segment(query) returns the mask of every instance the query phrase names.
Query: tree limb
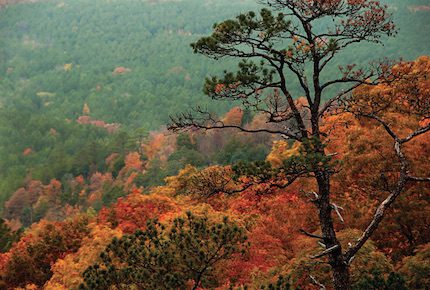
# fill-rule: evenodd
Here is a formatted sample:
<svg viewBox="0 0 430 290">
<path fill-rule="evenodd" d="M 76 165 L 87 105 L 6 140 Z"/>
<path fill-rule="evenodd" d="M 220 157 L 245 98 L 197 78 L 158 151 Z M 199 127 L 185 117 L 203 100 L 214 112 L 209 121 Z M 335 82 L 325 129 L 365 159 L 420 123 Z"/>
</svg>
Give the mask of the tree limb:
<svg viewBox="0 0 430 290">
<path fill-rule="evenodd" d="M 335 245 L 331 247 L 320 253 L 316 255 L 310 256 L 310 258 L 315 259 L 320 258 L 329 254 L 334 251 L 340 247 L 339 245 Z"/>
</svg>

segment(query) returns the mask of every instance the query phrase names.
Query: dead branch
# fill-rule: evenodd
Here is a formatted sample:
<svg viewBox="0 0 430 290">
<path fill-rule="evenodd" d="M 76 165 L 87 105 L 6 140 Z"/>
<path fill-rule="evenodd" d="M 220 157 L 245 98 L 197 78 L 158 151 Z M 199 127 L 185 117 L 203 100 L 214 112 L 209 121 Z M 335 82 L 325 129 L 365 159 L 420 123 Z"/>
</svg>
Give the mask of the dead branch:
<svg viewBox="0 0 430 290">
<path fill-rule="evenodd" d="M 338 246 L 340 245 L 335 245 L 331 247 L 320 253 L 316 255 L 310 256 L 310 258 L 315 259 L 320 258 L 327 255 L 331 253 L 340 247 Z"/>
<path fill-rule="evenodd" d="M 344 220 L 340 212 L 340 210 L 343 210 L 343 208 L 333 203 L 331 205 L 332 207 L 335 211 L 339 218 L 342 223 L 344 223 Z"/>
<path fill-rule="evenodd" d="M 310 233 L 302 229 L 298 230 L 303 234 L 309 237 L 318 239 L 323 240 L 323 237 L 315 234 Z"/>
<path fill-rule="evenodd" d="M 313 283 L 319 287 L 320 287 L 320 290 L 326 290 L 326 287 L 324 285 L 317 281 L 315 277 L 311 275 L 308 277 L 310 277 Z"/>
</svg>

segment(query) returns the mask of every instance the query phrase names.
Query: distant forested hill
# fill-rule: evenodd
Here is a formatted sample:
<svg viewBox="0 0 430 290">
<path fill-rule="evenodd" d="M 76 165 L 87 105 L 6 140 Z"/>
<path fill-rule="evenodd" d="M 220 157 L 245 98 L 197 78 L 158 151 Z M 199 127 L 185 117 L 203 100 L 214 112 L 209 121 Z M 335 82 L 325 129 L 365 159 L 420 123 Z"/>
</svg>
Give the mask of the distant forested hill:
<svg viewBox="0 0 430 290">
<path fill-rule="evenodd" d="M 139 138 L 141 132 L 157 129 L 168 121 L 168 115 L 185 110 L 197 103 L 204 104 L 220 115 L 230 109 L 226 103 L 214 103 L 204 99 L 201 90 L 203 79 L 210 73 L 221 72 L 224 67 L 233 65 L 229 60 L 215 63 L 192 53 L 189 44 L 198 38 L 209 33 L 213 23 L 257 7 L 253 0 L 195 0 L 173 1 L 111 0 L 75 0 L 71 1 L 49 0 L 9 5 L 0 9 L 0 202 L 28 178 L 36 178 L 46 181 L 52 178 L 61 178 L 68 174 L 87 174 L 104 166 L 104 159 L 109 153 L 131 150 L 134 138 Z M 339 63 L 352 62 L 359 63 L 370 58 L 386 57 L 413 59 L 420 55 L 429 54 L 430 34 L 429 11 L 415 8 L 428 2 L 415 0 L 387 1 L 395 15 L 400 32 L 397 38 L 387 41 L 385 47 L 366 46 L 344 53 Z M 336 73 L 338 68 L 334 66 L 331 72 Z"/>
</svg>

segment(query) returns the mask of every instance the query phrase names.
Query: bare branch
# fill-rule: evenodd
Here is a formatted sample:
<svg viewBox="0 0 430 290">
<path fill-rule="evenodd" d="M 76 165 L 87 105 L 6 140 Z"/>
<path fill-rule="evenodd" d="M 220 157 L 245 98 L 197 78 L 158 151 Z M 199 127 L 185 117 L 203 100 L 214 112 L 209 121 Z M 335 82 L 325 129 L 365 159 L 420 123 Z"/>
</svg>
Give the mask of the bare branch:
<svg viewBox="0 0 430 290">
<path fill-rule="evenodd" d="M 343 208 L 333 203 L 332 202 L 332 207 L 335 211 L 339 218 L 342 223 L 344 223 L 344 220 L 340 212 L 340 210 L 343 210 Z"/>
<path fill-rule="evenodd" d="M 401 141 L 401 140 L 393 130 L 388 123 L 378 116 L 374 114 L 370 114 L 358 113 L 357 116 L 365 117 L 376 120 L 376 121 L 380 123 L 389 135 L 396 141 Z M 403 143 L 405 142 L 400 142 Z"/>
<path fill-rule="evenodd" d="M 406 158 L 402 150 L 402 145 L 397 139 L 395 143 L 395 148 L 396 154 L 401 164 L 400 175 L 395 188 L 392 192 L 378 207 L 371 221 L 361 236 L 351 248 L 346 252 L 344 256 L 346 261 L 348 261 L 357 253 L 378 227 L 384 216 L 386 211 L 393 203 L 396 199 L 403 191 L 408 180 L 407 177 L 408 163 Z"/>
<path fill-rule="evenodd" d="M 338 104 L 338 103 L 341 99 L 343 97 L 351 92 L 361 85 L 361 83 L 356 83 L 356 84 L 345 90 L 344 90 L 340 93 L 334 97 L 332 98 L 323 105 L 319 112 L 319 118 L 323 117 L 325 113 L 329 110 L 334 106 Z"/>
<path fill-rule="evenodd" d="M 282 136 L 286 136 L 291 139 L 295 140 L 299 140 L 301 138 L 285 130 L 279 130 L 266 128 L 252 129 L 246 128 L 242 126 L 237 125 L 225 124 L 220 120 L 215 119 L 210 113 L 199 108 L 195 108 L 195 112 L 201 116 L 196 116 L 192 113 L 183 113 L 179 115 L 175 116 L 170 116 L 171 122 L 168 126 L 168 129 L 174 132 L 178 132 L 182 131 L 200 129 L 206 130 L 223 129 L 236 129 L 243 132 L 248 133 L 265 133 L 278 135 Z"/>
<path fill-rule="evenodd" d="M 412 133 L 407 137 L 400 140 L 401 143 L 405 143 L 410 141 L 414 138 L 425 133 L 430 131 L 430 124 L 425 127 L 423 127 L 417 130 Z"/>
<path fill-rule="evenodd" d="M 323 240 L 323 237 L 315 234 L 310 233 L 302 229 L 298 230 L 303 234 L 309 237 L 318 239 Z"/>
<path fill-rule="evenodd" d="M 350 264 L 354 261 L 355 257 L 356 256 L 352 256 L 348 261 L 347 259 L 347 264 L 350 265 L 352 265 Z"/>
<path fill-rule="evenodd" d="M 407 176 L 407 180 L 409 181 L 420 182 L 430 182 L 430 177 L 419 177 L 411 176 Z"/>
<path fill-rule="evenodd" d="M 365 78 L 345 78 L 332 80 L 325 83 L 321 86 L 322 91 L 323 90 L 330 86 L 335 84 L 350 83 L 356 83 L 359 85 L 364 85 L 362 84 L 371 85 L 375 83 L 367 81 L 366 80 L 367 78 L 363 77 Z"/>
<path fill-rule="evenodd" d="M 327 255 L 331 253 L 340 247 L 339 245 L 335 245 L 331 247 L 320 253 L 316 255 L 310 256 L 310 258 L 315 259 L 320 258 Z"/>
<path fill-rule="evenodd" d="M 326 290 L 326 287 L 324 285 L 317 281 L 315 277 L 311 275 L 308 277 L 310 277 L 313 283 L 319 287 L 320 287 L 320 290 Z"/>
</svg>

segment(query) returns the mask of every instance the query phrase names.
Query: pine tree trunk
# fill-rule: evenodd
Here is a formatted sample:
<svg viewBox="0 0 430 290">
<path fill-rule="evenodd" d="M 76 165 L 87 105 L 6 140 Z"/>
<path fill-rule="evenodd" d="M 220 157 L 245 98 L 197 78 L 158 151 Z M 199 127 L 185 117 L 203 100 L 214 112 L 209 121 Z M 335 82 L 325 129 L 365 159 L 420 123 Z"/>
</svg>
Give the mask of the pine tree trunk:
<svg viewBox="0 0 430 290">
<path fill-rule="evenodd" d="M 349 267 L 345 261 L 342 251 L 342 247 L 337 239 L 332 218 L 332 208 L 330 200 L 330 174 L 326 172 L 320 172 L 316 174 L 319 190 L 319 199 L 317 203 L 319 210 L 319 217 L 322 233 L 324 243 L 327 249 L 334 247 L 337 247 L 328 254 L 328 259 L 332 269 L 332 274 L 334 289 L 339 290 L 347 290 L 351 289 L 349 271 Z"/>
<path fill-rule="evenodd" d="M 349 266 L 344 263 L 343 265 L 335 266 L 332 265 L 334 289 L 339 290 L 350 290 L 351 288 L 350 281 Z"/>
</svg>

